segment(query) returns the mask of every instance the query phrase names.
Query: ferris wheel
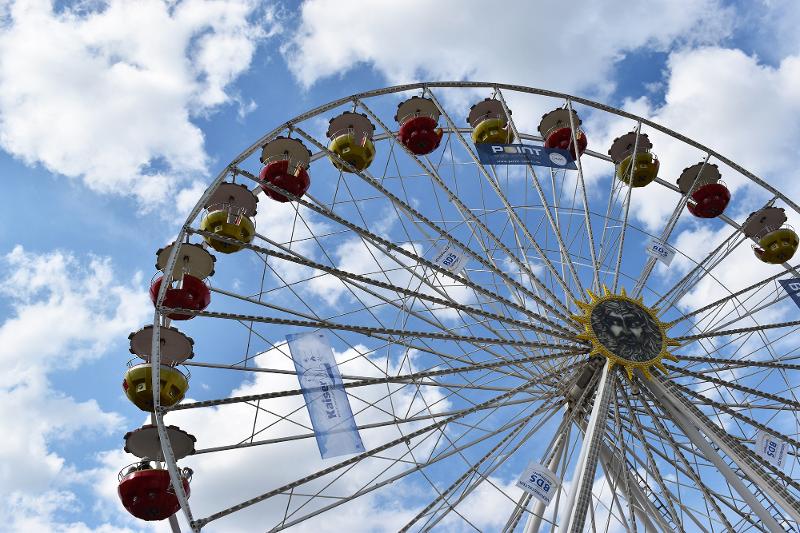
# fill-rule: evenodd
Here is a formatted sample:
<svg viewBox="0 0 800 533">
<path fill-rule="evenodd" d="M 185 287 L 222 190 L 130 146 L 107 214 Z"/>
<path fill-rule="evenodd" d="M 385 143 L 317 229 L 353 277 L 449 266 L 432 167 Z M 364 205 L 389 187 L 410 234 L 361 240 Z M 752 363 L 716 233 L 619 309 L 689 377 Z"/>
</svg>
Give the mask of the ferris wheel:
<svg viewBox="0 0 800 533">
<path fill-rule="evenodd" d="M 363 530 L 544 531 L 797 531 L 800 526 L 800 398 L 800 345 L 793 296 L 800 289 L 794 256 L 799 238 L 787 222 L 800 208 L 777 189 L 710 148 L 641 117 L 581 98 L 545 90 L 493 83 L 435 82 L 385 88 L 343 98 L 294 117 L 257 140 L 230 163 L 204 193 L 173 243 L 157 252 L 151 297 L 156 307 L 154 322 L 129 336 L 133 355 L 122 386 L 135 406 L 151 414 L 152 423 L 125 434 L 125 449 L 139 460 L 120 472 L 119 498 L 131 514 L 145 520 L 169 519 L 175 531 L 179 509 L 193 531 Z M 643 205 L 656 205 L 668 215 L 655 224 L 644 224 Z"/>
</svg>

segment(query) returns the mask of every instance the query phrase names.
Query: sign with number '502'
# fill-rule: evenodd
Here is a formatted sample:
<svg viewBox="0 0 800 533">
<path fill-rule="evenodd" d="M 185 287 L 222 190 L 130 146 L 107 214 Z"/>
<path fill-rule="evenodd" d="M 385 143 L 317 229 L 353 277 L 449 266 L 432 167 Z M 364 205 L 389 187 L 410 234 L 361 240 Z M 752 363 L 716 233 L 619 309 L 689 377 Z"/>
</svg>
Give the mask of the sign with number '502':
<svg viewBox="0 0 800 533">
<path fill-rule="evenodd" d="M 546 505 L 549 504 L 559 485 L 558 481 L 554 473 L 544 466 L 535 462 L 531 462 L 523 472 L 516 486 L 521 488 Z"/>
</svg>

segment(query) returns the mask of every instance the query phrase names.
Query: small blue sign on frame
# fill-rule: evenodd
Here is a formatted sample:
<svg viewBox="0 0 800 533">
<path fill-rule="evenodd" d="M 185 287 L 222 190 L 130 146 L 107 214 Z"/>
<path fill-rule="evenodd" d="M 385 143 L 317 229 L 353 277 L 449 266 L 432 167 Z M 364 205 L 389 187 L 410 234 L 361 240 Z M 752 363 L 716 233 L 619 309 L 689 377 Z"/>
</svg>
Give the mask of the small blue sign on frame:
<svg viewBox="0 0 800 533">
<path fill-rule="evenodd" d="M 577 168 L 571 153 L 567 150 L 551 148 L 536 145 L 520 144 L 477 143 L 476 146 L 480 162 L 487 165 L 532 165 L 575 170 Z"/>
<path fill-rule="evenodd" d="M 779 280 L 782 286 L 798 307 L 800 307 L 800 278 L 790 278 L 792 279 Z"/>
</svg>

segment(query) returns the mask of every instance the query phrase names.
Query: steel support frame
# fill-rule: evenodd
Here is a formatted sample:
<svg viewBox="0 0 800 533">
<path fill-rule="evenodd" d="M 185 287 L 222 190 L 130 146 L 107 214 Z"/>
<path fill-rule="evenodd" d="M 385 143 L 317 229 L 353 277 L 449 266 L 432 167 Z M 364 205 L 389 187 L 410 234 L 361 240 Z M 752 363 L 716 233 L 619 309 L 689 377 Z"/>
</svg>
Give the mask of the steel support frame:
<svg viewBox="0 0 800 533">
<path fill-rule="evenodd" d="M 559 529 L 559 533 L 581 533 L 585 522 L 586 514 L 592 499 L 592 490 L 599 452 L 605 431 L 606 422 L 611 394 L 614 389 L 616 374 L 611 372 L 609 361 L 605 360 L 595 396 L 593 406 L 578 459 L 575 467 L 566 507 L 570 513 L 568 518 Z"/>
<path fill-rule="evenodd" d="M 644 382 L 644 386 L 659 400 L 662 406 L 671 416 L 672 420 L 701 452 L 705 458 L 714 464 L 732 488 L 738 493 L 770 532 L 781 533 L 785 531 L 745 485 L 742 480 L 729 466 L 711 445 L 709 440 L 728 456 L 742 471 L 748 478 L 796 520 L 800 522 L 800 505 L 785 491 L 776 490 L 774 481 L 770 480 L 743 456 L 743 446 L 736 447 L 722 438 L 717 427 L 694 406 L 676 396 L 664 382 L 666 378 L 659 376 L 654 379 Z"/>
</svg>

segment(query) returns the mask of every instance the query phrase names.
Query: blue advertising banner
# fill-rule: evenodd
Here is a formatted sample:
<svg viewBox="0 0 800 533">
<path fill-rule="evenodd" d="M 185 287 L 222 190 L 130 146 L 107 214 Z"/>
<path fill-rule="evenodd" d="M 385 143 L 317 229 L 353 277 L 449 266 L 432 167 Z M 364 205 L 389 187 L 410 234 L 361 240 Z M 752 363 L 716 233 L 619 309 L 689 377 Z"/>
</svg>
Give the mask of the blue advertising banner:
<svg viewBox="0 0 800 533">
<path fill-rule="evenodd" d="M 329 342 L 323 332 L 291 334 L 286 337 L 320 452 L 323 459 L 349 454 L 365 452 L 352 412 L 348 397 L 343 387 L 342 379 Z"/>
<path fill-rule="evenodd" d="M 476 146 L 480 162 L 489 165 L 530 165 L 577 170 L 572 154 L 567 150 L 548 148 L 536 145 L 479 143 Z"/>
<path fill-rule="evenodd" d="M 798 307 L 800 307 L 800 278 L 794 278 L 790 279 L 784 280 L 779 280 L 785 290 L 789 295 Z"/>
</svg>

